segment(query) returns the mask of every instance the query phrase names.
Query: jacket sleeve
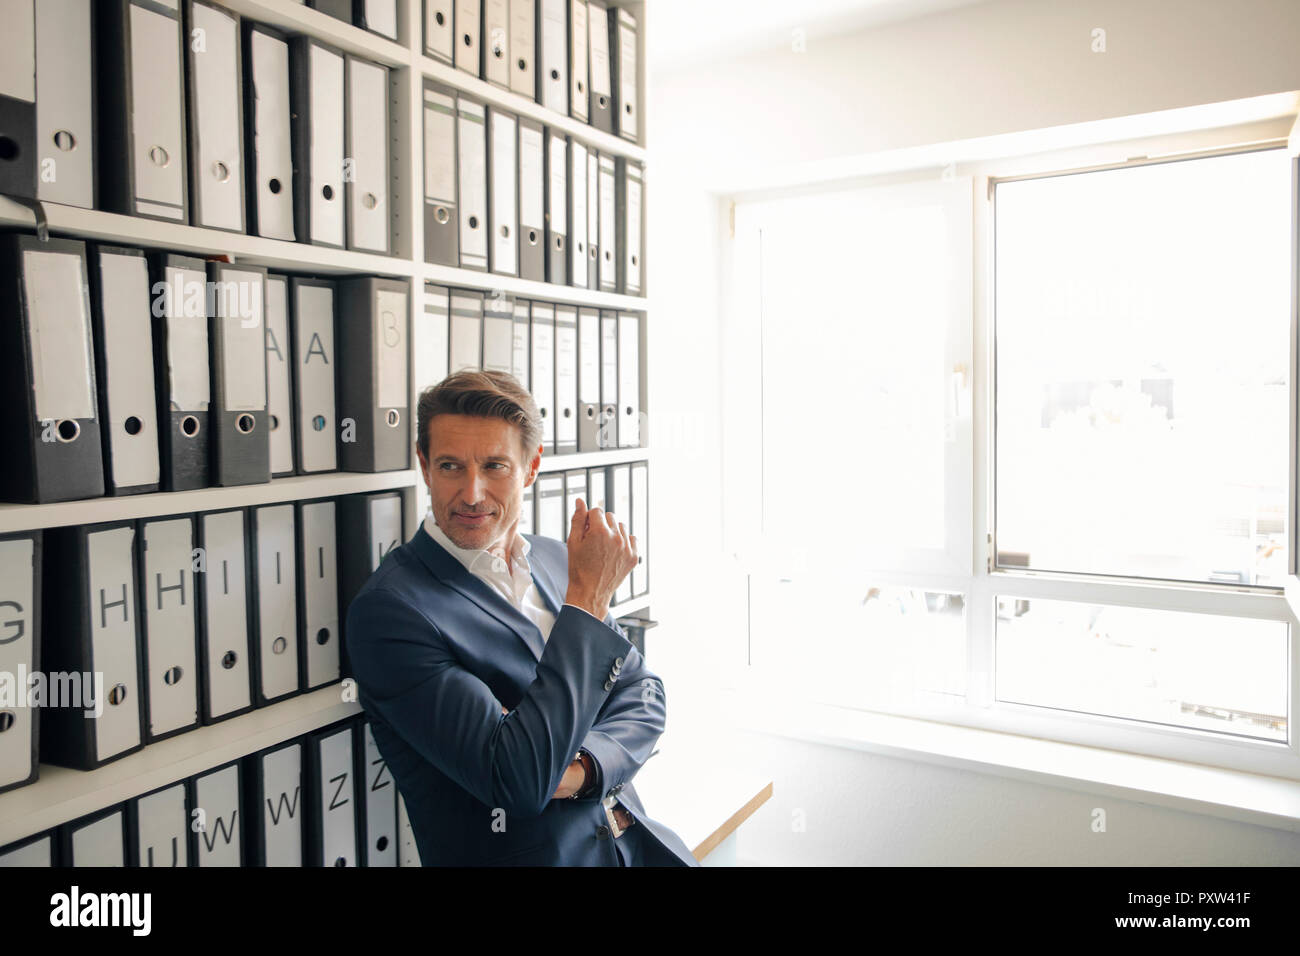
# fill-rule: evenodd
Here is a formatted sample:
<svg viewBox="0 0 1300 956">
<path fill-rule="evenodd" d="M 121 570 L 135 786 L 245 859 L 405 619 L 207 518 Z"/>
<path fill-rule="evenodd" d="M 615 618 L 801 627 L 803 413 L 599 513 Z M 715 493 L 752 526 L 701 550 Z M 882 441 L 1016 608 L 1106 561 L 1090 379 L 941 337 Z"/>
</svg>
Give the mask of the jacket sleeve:
<svg viewBox="0 0 1300 956">
<path fill-rule="evenodd" d="M 612 790 L 631 780 L 645 763 L 666 726 L 666 700 L 663 684 L 659 677 L 648 669 L 642 656 L 629 642 L 622 669 L 608 698 L 602 705 L 594 723 L 581 744 L 591 754 L 596 764 L 597 785 L 587 800 L 599 800 Z M 623 633 L 610 615 L 605 622 L 610 628 Z"/>
<path fill-rule="evenodd" d="M 348 609 L 347 630 L 354 675 L 369 704 L 412 748 L 485 805 L 529 817 L 545 811 L 566 770 L 610 694 L 604 687 L 617 658 L 626 662 L 635 650 L 622 632 L 576 607 L 564 606 L 557 616 L 529 688 L 515 709 L 503 716 L 501 704 L 484 682 L 460 665 L 436 626 L 406 599 L 391 591 L 379 588 L 362 592 Z"/>
</svg>

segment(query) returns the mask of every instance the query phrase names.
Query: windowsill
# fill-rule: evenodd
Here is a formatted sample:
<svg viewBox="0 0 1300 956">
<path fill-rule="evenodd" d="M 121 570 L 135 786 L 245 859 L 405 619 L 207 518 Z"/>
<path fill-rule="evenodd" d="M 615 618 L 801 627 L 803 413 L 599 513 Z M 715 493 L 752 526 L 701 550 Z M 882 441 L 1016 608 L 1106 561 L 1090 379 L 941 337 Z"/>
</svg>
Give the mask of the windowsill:
<svg viewBox="0 0 1300 956">
<path fill-rule="evenodd" d="M 1300 833 L 1300 781 L 913 718 L 895 716 L 811 703 L 780 704 L 769 697 L 759 698 L 737 692 L 726 708 L 737 730 L 753 731 L 1022 780 Z"/>
</svg>

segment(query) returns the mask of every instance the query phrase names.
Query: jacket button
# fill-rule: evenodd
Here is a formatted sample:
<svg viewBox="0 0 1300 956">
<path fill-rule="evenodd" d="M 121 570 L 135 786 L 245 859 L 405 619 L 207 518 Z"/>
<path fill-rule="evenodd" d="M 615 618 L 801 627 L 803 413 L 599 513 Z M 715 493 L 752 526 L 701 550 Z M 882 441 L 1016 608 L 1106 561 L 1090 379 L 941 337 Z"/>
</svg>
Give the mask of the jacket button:
<svg viewBox="0 0 1300 956">
<path fill-rule="evenodd" d="M 613 681 L 608 679 L 604 683 L 603 687 L 605 691 L 610 691 L 613 685 Z"/>
<path fill-rule="evenodd" d="M 616 657 L 614 664 L 615 668 L 621 668 L 624 661 L 624 657 Z"/>
<path fill-rule="evenodd" d="M 604 825 L 600 825 L 597 829 L 596 834 L 599 839 L 605 839 L 609 834 L 609 828 Z"/>
</svg>

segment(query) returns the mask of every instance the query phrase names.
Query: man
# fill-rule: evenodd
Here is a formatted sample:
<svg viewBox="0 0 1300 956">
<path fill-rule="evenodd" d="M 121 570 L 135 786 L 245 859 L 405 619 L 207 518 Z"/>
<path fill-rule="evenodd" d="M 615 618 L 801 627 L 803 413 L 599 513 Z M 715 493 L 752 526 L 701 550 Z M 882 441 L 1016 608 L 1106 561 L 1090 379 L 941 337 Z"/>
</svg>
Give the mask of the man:
<svg viewBox="0 0 1300 956">
<path fill-rule="evenodd" d="M 424 865 L 699 865 L 677 834 L 647 817 L 631 782 L 665 728 L 664 688 L 607 610 L 614 591 L 636 563 L 635 540 L 613 514 L 578 501 L 565 542 L 518 532 L 523 489 L 533 483 L 540 469 L 542 429 L 536 403 L 510 374 L 466 369 L 423 391 L 417 409 L 417 455 L 432 507 L 412 539 L 389 553 L 347 610 L 346 642 L 362 706 L 372 720 L 375 740 L 403 795 Z"/>
</svg>

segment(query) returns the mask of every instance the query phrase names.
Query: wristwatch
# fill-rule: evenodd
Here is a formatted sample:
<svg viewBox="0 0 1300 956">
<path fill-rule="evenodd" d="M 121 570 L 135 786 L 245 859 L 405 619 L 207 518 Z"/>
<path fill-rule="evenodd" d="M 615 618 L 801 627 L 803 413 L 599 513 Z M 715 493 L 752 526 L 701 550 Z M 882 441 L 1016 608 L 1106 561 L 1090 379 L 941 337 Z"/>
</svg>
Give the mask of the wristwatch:
<svg viewBox="0 0 1300 956">
<path fill-rule="evenodd" d="M 585 798 L 596 788 L 598 782 L 594 758 L 582 747 L 575 756 L 574 760 L 580 761 L 584 769 L 584 785 L 577 791 L 568 798 L 574 800 Z"/>
</svg>

